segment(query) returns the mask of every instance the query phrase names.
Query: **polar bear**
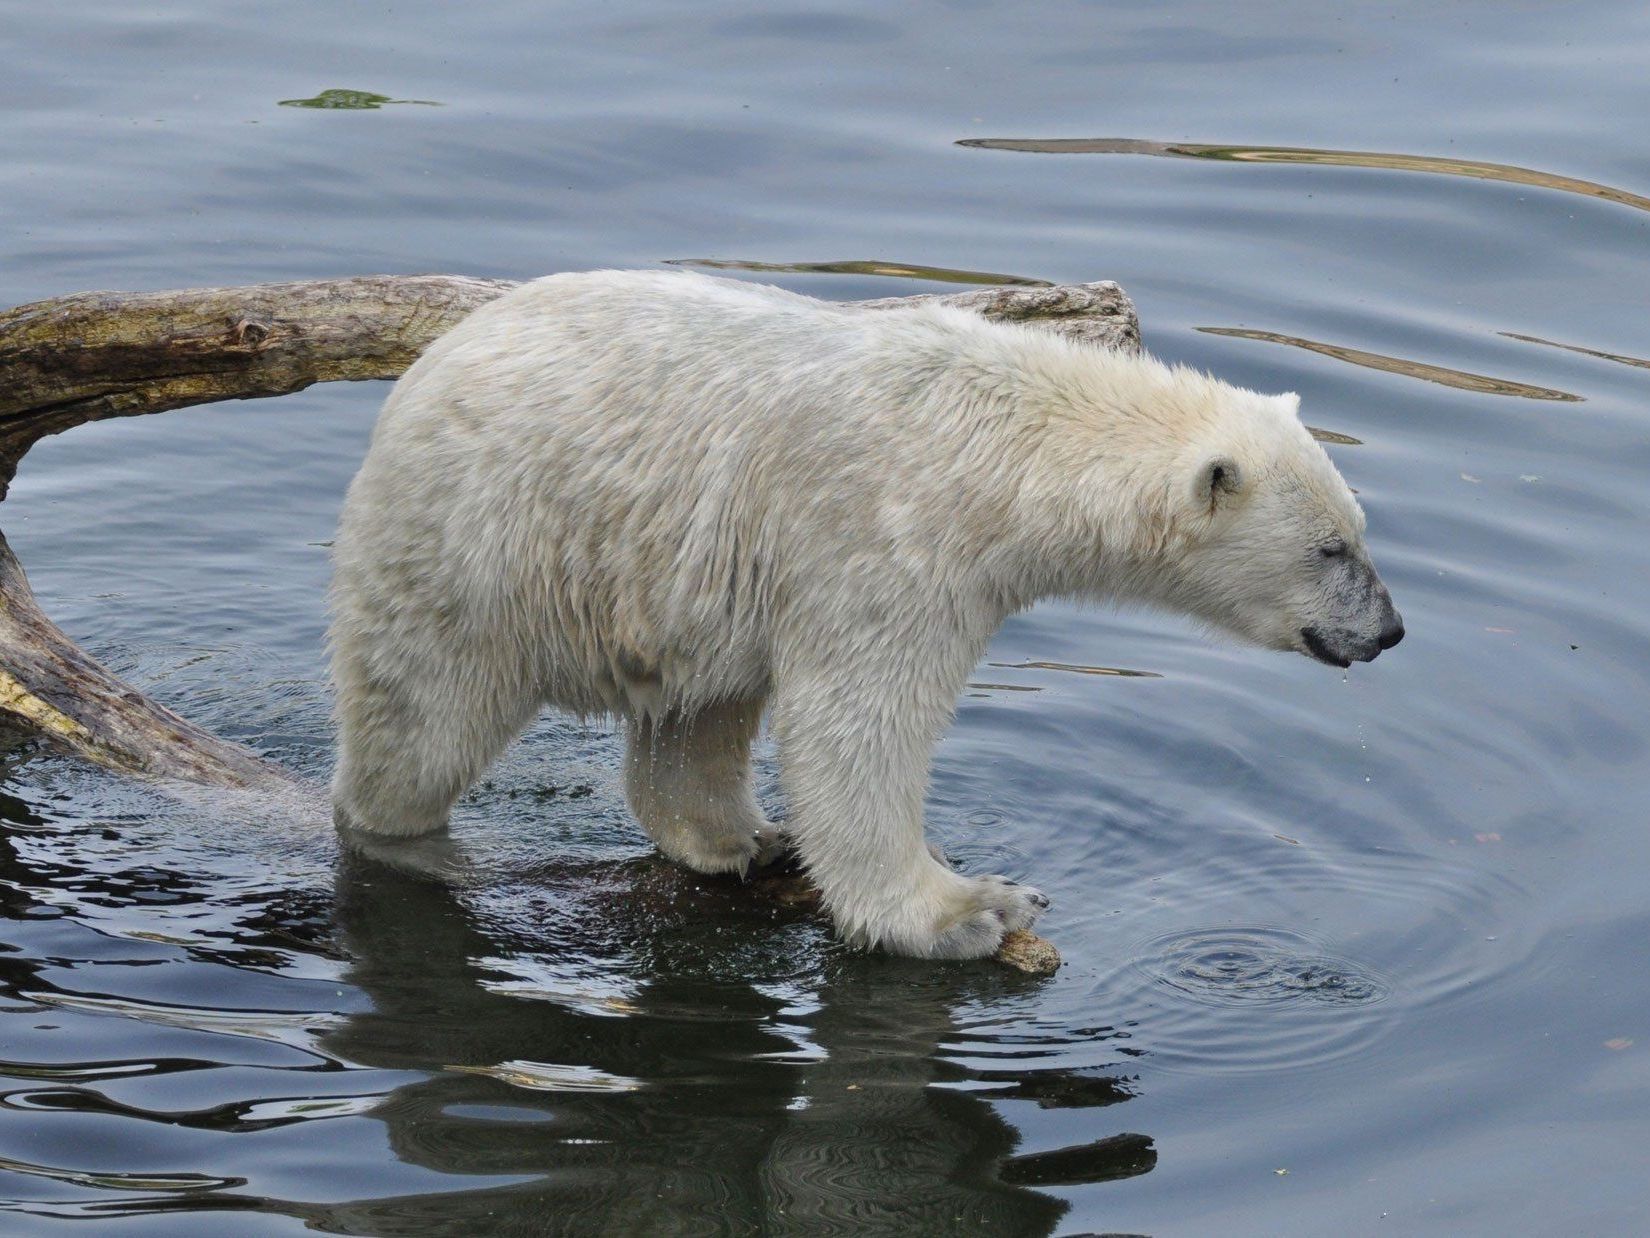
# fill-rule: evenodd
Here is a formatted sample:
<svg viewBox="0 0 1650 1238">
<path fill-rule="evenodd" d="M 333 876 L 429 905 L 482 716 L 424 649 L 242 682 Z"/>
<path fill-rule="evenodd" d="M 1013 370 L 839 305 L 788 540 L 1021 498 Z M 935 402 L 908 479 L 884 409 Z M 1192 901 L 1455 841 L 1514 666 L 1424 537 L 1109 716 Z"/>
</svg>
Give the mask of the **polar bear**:
<svg viewBox="0 0 1650 1238">
<path fill-rule="evenodd" d="M 1169 607 L 1258 644 L 1344 667 L 1396 644 L 1404 628 L 1365 551 L 1363 513 L 1297 415 L 1297 397 L 1257 395 L 1197 373 L 932 303 L 869 310 L 700 274 L 608 271 L 537 279 L 477 310 L 429 348 L 392 390 L 344 505 L 335 550 L 331 637 L 339 749 L 332 794 L 340 826 L 399 837 L 443 829 L 452 803 L 543 706 L 620 718 L 628 729 L 625 788 L 634 813 L 663 854 L 699 872 L 741 872 L 773 850 L 778 834 L 753 797 L 749 748 L 765 714 L 777 739 L 788 814 L 783 826 L 844 939 L 906 955 L 957 958 L 990 955 L 1006 931 L 1030 926 L 1049 901 L 1029 885 L 954 872 L 924 843 L 923 808 L 932 751 L 962 686 L 1004 618 L 1047 596 L 1070 596 Z"/>
</svg>

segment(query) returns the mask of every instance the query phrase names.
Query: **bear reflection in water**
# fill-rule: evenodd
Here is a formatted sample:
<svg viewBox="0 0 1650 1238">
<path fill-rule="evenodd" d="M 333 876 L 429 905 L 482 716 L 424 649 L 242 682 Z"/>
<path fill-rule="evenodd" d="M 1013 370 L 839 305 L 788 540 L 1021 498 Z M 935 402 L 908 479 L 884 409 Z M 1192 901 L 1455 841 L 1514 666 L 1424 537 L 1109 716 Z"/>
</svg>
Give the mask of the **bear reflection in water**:
<svg viewBox="0 0 1650 1238">
<path fill-rule="evenodd" d="M 1033 1188 L 1133 1177 L 1156 1163 L 1150 1139 L 1132 1133 L 1016 1159 L 1018 1136 L 992 1103 L 1012 1097 L 1047 1107 L 1101 1107 L 1129 1099 L 1128 1081 L 1087 1072 L 978 1070 L 947 1060 L 943 1045 L 956 1034 L 953 1012 L 966 1001 L 1000 1000 L 1038 982 L 992 970 L 948 969 L 833 950 L 801 914 L 753 901 L 735 882 L 694 878 L 651 858 L 620 866 L 575 865 L 539 875 L 541 891 L 601 891 L 602 913 L 560 919 L 552 936 L 493 926 L 442 883 L 346 855 L 337 882 L 339 943 L 354 961 L 347 974 L 375 1006 L 326 1036 L 326 1052 L 368 1066 L 431 1072 L 428 1078 L 396 1089 L 376 1109 L 399 1159 L 448 1175 L 528 1175 L 519 1184 L 305 1207 L 312 1225 L 351 1232 L 439 1232 L 534 1233 L 1052 1233 L 1068 1205 Z M 590 970 L 590 960 L 628 956 L 626 975 L 644 979 L 620 1001 L 512 993 L 509 975 L 531 954 L 539 967 Z M 577 1063 L 558 1078 L 542 1064 Z M 752 933 L 752 917 L 765 919 L 769 933 Z"/>
</svg>

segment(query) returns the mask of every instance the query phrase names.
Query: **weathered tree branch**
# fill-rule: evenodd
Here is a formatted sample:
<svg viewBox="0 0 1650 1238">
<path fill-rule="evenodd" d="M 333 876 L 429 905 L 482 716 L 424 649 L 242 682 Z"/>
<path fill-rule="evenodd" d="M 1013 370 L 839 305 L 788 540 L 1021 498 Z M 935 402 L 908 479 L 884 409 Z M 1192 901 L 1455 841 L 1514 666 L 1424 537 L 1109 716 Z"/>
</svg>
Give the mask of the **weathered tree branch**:
<svg viewBox="0 0 1650 1238">
<path fill-rule="evenodd" d="M 0 311 L 0 499 L 23 454 L 40 438 L 88 421 L 159 412 L 203 403 L 281 395 L 324 381 L 396 378 L 434 340 L 474 309 L 516 286 L 510 281 L 427 275 L 382 276 L 148 293 L 84 293 Z M 40 611 L 17 560 L 0 536 L 0 718 L 98 764 L 128 773 L 236 786 L 286 775 L 248 750 L 207 734 L 123 683 L 83 652 Z M 1054 287 L 1006 288 L 860 302 L 870 309 L 934 300 L 1002 320 L 1029 323 L 1111 348 L 1139 349 L 1138 323 L 1132 304 L 1118 285 L 1109 282 Z"/>
<path fill-rule="evenodd" d="M 0 470 L 8 482 L 19 458 L 37 439 L 88 421 L 158 412 L 216 401 L 282 395 L 328 380 L 394 379 L 437 337 L 474 309 L 515 286 L 513 282 L 450 276 L 370 276 L 347 279 L 146 293 L 82 293 L 0 312 Z"/>
<path fill-rule="evenodd" d="M 868 309 L 896 308 L 920 302 L 936 302 L 976 312 L 990 319 L 1046 329 L 1077 340 L 1120 351 L 1137 352 L 1142 348 L 1138 319 L 1134 305 L 1121 286 L 1112 281 L 1038 287 L 997 287 L 960 293 L 901 297 L 852 302 Z"/>
</svg>

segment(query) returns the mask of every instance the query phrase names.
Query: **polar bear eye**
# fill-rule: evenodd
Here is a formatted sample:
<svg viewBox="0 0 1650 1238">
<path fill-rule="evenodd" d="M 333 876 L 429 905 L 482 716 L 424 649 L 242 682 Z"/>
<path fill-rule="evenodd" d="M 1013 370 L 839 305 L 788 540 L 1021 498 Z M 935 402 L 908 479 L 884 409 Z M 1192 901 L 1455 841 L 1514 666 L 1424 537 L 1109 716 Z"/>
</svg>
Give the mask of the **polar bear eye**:
<svg viewBox="0 0 1650 1238">
<path fill-rule="evenodd" d="M 1348 546 L 1344 539 L 1337 539 L 1320 547 L 1319 554 L 1326 559 L 1333 559 L 1345 556 L 1348 550 Z"/>
</svg>

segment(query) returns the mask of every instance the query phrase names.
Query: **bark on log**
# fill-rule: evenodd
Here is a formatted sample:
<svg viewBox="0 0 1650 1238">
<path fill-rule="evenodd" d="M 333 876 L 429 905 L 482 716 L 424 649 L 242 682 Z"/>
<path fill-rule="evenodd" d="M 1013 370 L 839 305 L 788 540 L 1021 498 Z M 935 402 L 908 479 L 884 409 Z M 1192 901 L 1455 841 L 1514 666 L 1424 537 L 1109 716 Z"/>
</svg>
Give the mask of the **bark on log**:
<svg viewBox="0 0 1650 1238">
<path fill-rule="evenodd" d="M 471 311 L 515 286 L 515 282 L 451 276 L 371 276 L 355 278 L 146 293 L 87 292 L 0 311 L 0 488 L 9 483 L 19 458 L 40 438 L 91 420 L 151 413 L 217 401 L 281 395 L 331 380 L 393 379 L 403 372 L 427 345 Z"/>
<path fill-rule="evenodd" d="M 427 275 L 382 276 L 148 293 L 87 292 L 0 311 L 0 499 L 24 453 L 40 438 L 88 421 L 152 413 L 205 403 L 286 394 L 323 381 L 396 378 L 434 340 L 474 309 L 517 285 L 512 281 Z M 115 678 L 42 614 L 15 557 L 0 535 L 0 718 L 71 753 L 124 773 L 234 787 L 289 776 L 248 749 L 211 736 Z M 880 309 L 931 300 L 1128 351 L 1139 349 L 1139 325 L 1131 301 L 1116 283 L 988 290 L 859 302 Z"/>
</svg>

